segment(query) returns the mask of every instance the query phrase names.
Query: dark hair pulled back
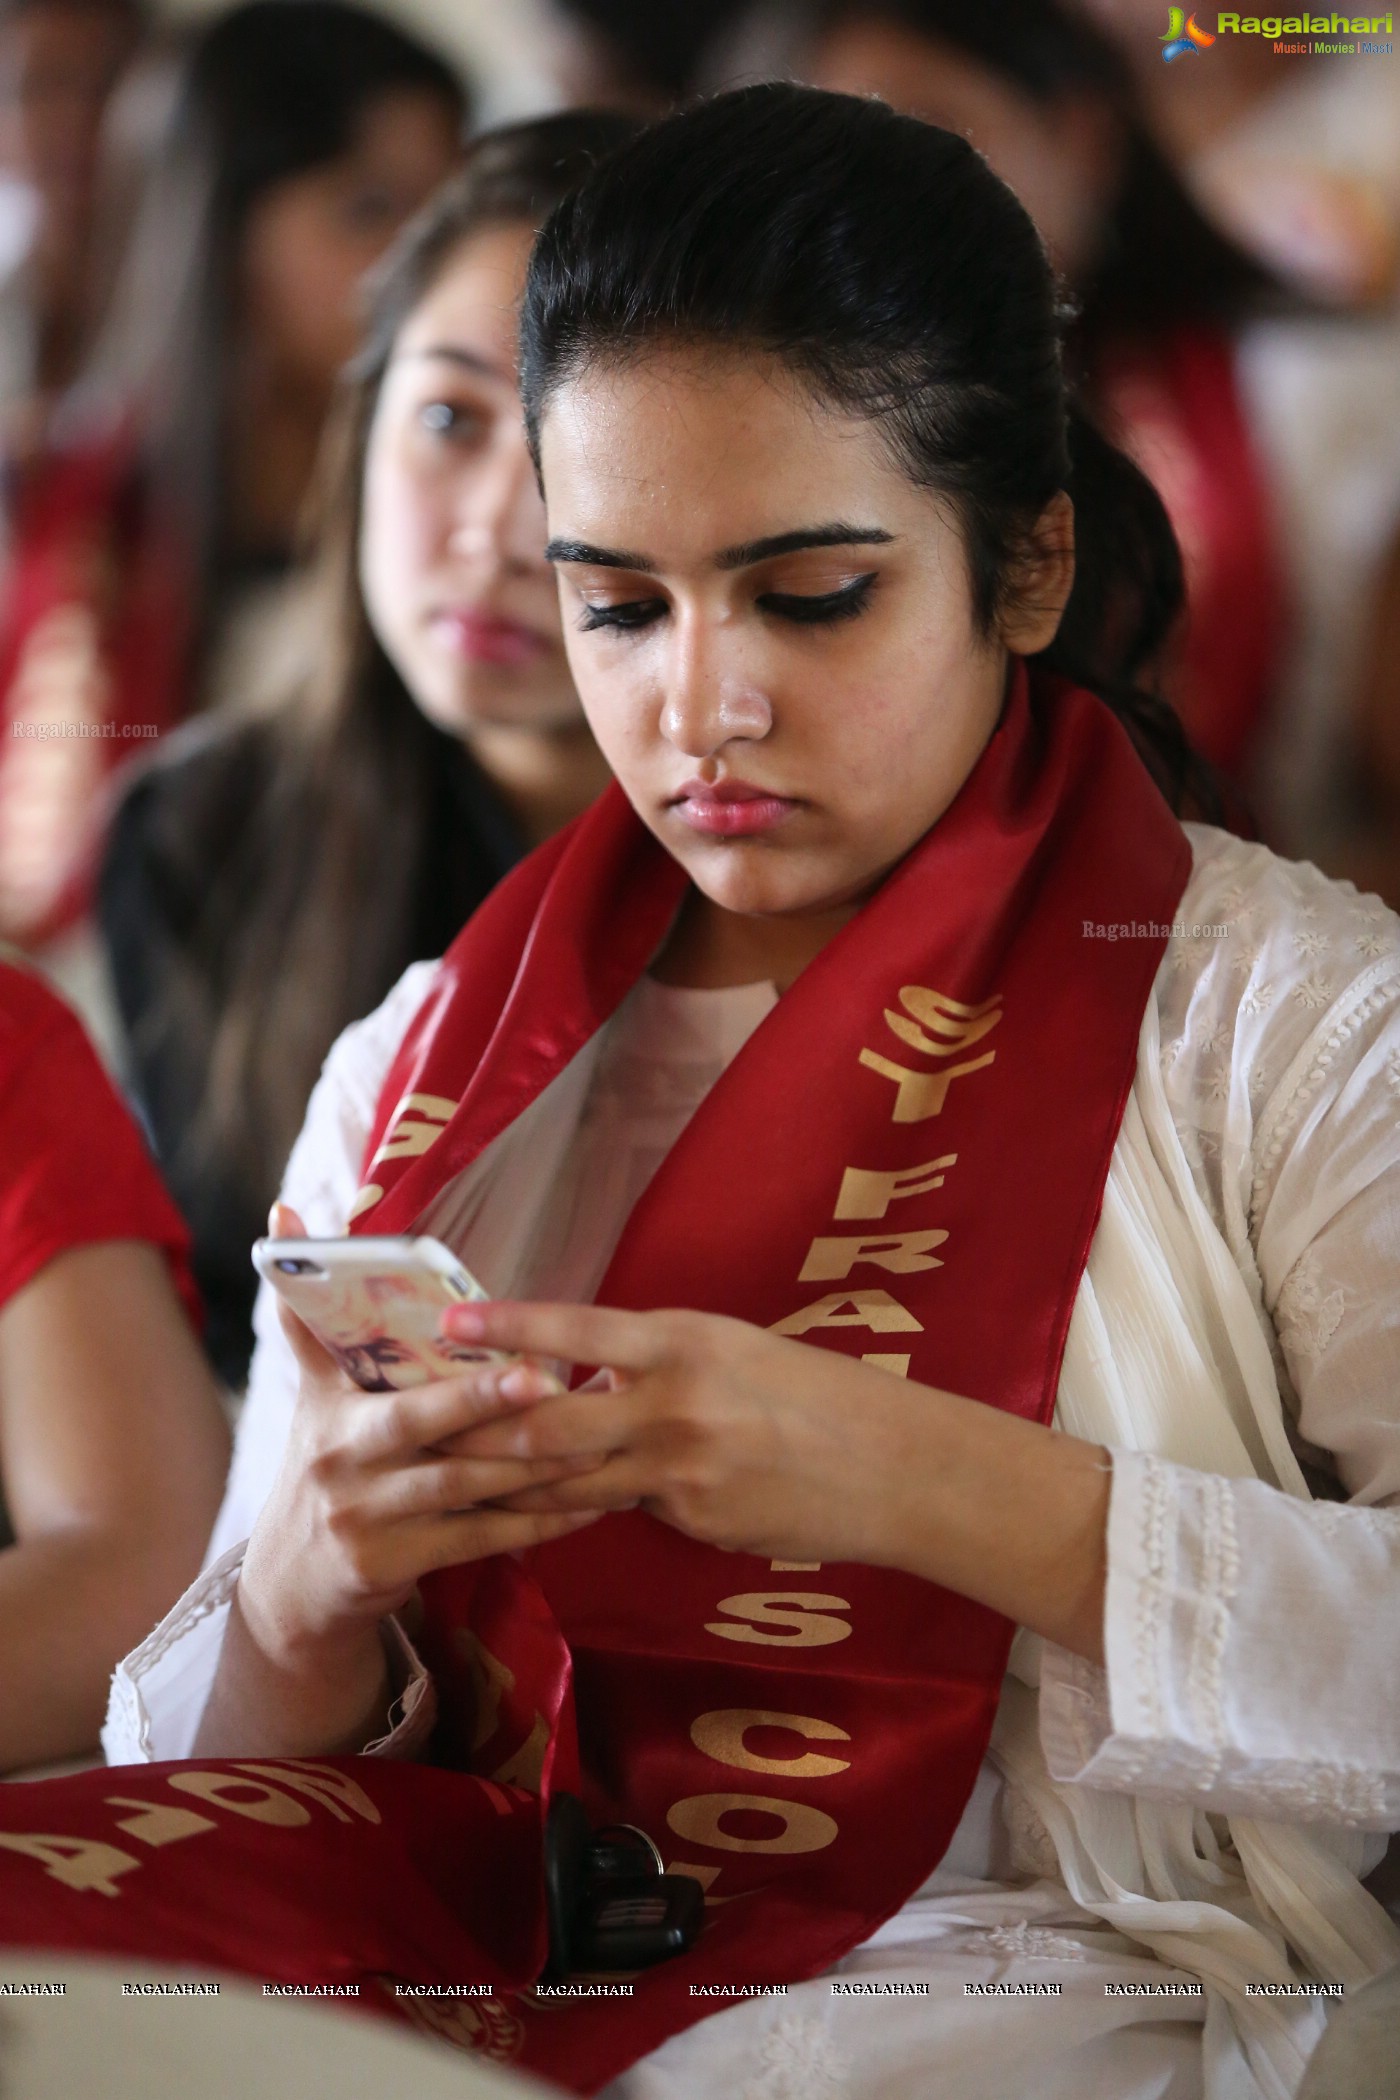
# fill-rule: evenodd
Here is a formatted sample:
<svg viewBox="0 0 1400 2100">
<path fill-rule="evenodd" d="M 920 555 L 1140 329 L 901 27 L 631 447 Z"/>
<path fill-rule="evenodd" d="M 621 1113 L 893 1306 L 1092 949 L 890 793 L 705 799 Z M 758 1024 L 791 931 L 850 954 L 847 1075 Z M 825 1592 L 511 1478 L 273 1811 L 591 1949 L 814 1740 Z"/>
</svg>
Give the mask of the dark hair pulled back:
<svg viewBox="0 0 1400 2100">
<path fill-rule="evenodd" d="M 1038 519 L 1058 490 L 1068 489 L 1076 505 L 1077 565 L 1074 591 L 1054 641 L 1036 660 L 1100 694 L 1124 722 L 1174 808 L 1189 791 L 1208 803 L 1207 778 L 1172 710 L 1142 683 L 1183 606 L 1182 569 L 1172 529 L 1151 483 L 1069 404 L 1060 350 L 1068 318 L 1035 227 L 1016 198 L 964 139 L 867 101 L 785 84 L 763 84 L 719 96 L 654 125 L 589 176 L 546 221 L 533 255 L 522 314 L 522 391 L 533 448 L 550 394 L 595 361 L 633 360 L 663 338 L 758 351 L 778 359 L 825 402 L 875 422 L 910 480 L 952 502 L 966 542 L 975 619 L 988 634 L 1015 598 Z"/>
</svg>

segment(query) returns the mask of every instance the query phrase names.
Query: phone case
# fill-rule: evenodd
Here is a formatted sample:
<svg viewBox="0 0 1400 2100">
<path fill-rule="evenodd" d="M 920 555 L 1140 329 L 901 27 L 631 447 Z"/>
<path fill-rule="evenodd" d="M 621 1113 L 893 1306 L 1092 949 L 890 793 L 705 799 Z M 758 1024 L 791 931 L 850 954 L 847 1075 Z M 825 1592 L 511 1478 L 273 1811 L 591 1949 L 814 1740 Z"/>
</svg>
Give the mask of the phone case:
<svg viewBox="0 0 1400 2100">
<path fill-rule="evenodd" d="M 509 1361 L 504 1353 L 445 1341 L 437 1332 L 441 1312 L 452 1303 L 484 1299 L 489 1295 L 447 1246 L 429 1237 L 368 1237 L 337 1239 L 263 1239 L 253 1249 L 254 1266 L 313 1331 L 358 1386 L 370 1392 L 403 1389 L 450 1375 L 465 1363 Z"/>
</svg>

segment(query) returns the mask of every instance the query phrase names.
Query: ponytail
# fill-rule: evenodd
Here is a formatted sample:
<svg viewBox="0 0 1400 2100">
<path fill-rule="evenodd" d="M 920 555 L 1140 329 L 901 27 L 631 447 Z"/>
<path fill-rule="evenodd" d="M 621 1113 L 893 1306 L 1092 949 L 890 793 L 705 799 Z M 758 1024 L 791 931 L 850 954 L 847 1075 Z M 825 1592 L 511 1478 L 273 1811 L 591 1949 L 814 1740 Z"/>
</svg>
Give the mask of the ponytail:
<svg viewBox="0 0 1400 2100">
<path fill-rule="evenodd" d="M 1179 546 L 1158 492 L 1133 461 L 1103 436 L 1079 406 L 1068 410 L 1069 490 L 1075 509 L 1076 572 L 1073 589 L 1053 642 L 1034 660 L 1102 697 L 1123 723 L 1172 809 L 1219 819 L 1221 797 L 1214 771 L 1192 746 L 1180 718 L 1156 687 L 1155 678 L 1185 613 L 1185 583 Z"/>
</svg>

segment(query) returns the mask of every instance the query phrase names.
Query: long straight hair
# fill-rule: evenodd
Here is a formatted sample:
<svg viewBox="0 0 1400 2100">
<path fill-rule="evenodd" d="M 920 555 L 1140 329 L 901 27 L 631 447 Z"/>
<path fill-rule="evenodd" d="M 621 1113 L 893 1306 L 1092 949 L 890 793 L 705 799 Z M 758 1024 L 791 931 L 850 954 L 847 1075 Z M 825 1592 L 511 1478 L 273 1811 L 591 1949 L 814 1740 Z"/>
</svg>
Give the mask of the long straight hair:
<svg viewBox="0 0 1400 2100">
<path fill-rule="evenodd" d="M 403 234 L 376 276 L 362 348 L 344 377 L 323 448 L 308 599 L 317 660 L 261 717 L 230 731 L 209 798 L 170 813 L 186 839 L 186 863 L 199 867 L 203 835 L 229 829 L 227 810 L 239 812 L 234 856 L 201 894 L 191 948 L 216 967 L 178 978 L 151 1024 L 156 1039 L 192 1041 L 204 1048 L 206 1077 L 182 1164 L 234 1161 L 251 1192 L 274 1188 L 323 1058 L 341 1028 L 377 1004 L 406 960 L 432 814 L 438 807 L 444 736 L 424 718 L 370 627 L 357 572 L 366 448 L 384 377 L 403 325 L 475 236 L 497 225 L 536 226 L 572 184 L 638 128 L 626 117 L 577 111 L 501 129 L 477 140 L 464 166 Z M 250 807 L 244 754 L 253 757 L 262 782 Z"/>
<path fill-rule="evenodd" d="M 270 189 L 346 154 L 369 107 L 389 93 L 414 92 L 435 96 L 462 127 L 470 111 L 463 85 L 445 62 L 379 15 L 345 0 L 246 0 L 152 59 L 150 75 L 134 84 L 154 112 L 154 133 L 130 235 L 90 367 L 76 389 L 68 423 L 80 438 L 93 423 L 132 416 L 138 450 L 133 476 L 141 497 L 184 554 L 193 590 L 197 644 L 216 582 L 228 560 L 226 451 L 228 409 L 240 339 L 236 322 L 239 264 L 248 216 Z"/>
</svg>

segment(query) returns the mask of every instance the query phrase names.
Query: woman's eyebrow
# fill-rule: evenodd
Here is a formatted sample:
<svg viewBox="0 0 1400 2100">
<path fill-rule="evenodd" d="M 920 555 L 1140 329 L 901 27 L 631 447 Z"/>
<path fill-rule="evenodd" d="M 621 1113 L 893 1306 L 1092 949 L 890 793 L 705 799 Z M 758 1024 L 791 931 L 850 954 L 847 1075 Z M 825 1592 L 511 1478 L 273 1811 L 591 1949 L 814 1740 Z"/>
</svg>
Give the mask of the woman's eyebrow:
<svg viewBox="0 0 1400 2100">
<path fill-rule="evenodd" d="M 739 570 L 779 556 L 807 549 L 892 543 L 894 535 L 880 528 L 835 522 L 811 528 L 801 528 L 743 543 L 721 550 L 712 559 L 713 566 L 722 571 Z M 554 538 L 546 546 L 546 560 L 557 563 L 573 563 L 654 574 L 657 564 L 648 557 L 632 551 L 609 549 L 566 538 Z"/>
<path fill-rule="evenodd" d="M 854 546 L 890 543 L 894 536 L 885 530 L 836 522 L 812 528 L 804 528 L 751 541 L 721 551 L 715 558 L 715 566 L 722 571 L 739 570 L 773 558 L 811 548 Z"/>
<path fill-rule="evenodd" d="M 485 357 L 462 346 L 449 344 L 437 344 L 404 353 L 408 361 L 442 361 L 456 365 L 474 374 L 507 384 L 514 384 L 513 376 L 503 368 Z"/>
</svg>

